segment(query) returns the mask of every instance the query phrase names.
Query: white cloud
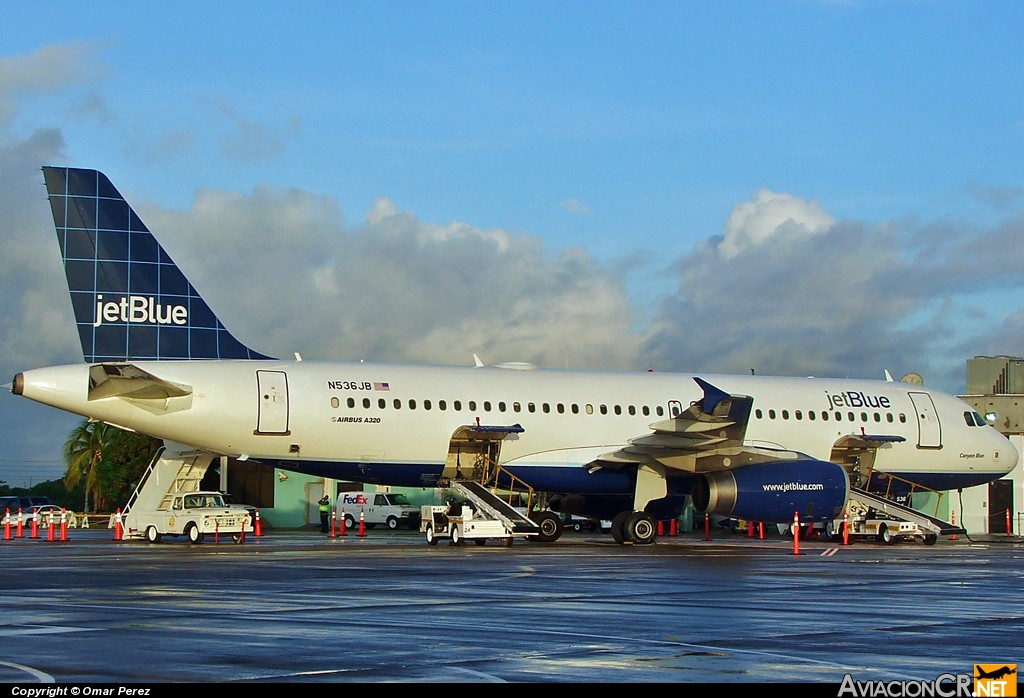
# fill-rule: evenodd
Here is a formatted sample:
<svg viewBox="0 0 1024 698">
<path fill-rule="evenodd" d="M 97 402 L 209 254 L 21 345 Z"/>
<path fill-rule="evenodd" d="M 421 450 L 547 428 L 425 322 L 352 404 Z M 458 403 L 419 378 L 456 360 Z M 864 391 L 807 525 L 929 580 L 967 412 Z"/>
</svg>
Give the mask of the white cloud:
<svg viewBox="0 0 1024 698">
<path fill-rule="evenodd" d="M 816 203 L 807 201 L 791 195 L 762 189 L 757 191 L 752 201 L 737 204 L 726 221 L 723 232 L 723 239 L 718 251 L 726 258 L 732 257 L 746 250 L 760 246 L 771 240 L 783 235 L 809 235 L 819 233 L 833 225 L 836 221 Z"/>
</svg>

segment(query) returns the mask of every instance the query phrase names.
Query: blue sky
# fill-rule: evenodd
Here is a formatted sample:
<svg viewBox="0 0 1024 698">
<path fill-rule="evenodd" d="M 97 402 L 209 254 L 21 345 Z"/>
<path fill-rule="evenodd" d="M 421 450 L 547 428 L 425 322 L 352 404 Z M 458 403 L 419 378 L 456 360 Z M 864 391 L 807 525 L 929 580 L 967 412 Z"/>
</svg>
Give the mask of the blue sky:
<svg viewBox="0 0 1024 698">
<path fill-rule="evenodd" d="M 1019 48 L 1024 6 L 1015 2 L 584 2 L 12 3 L 0 28 L 0 322 L 0 380 L 28 367 L 81 360 L 39 170 L 43 164 L 95 167 L 110 176 L 239 339 L 266 353 L 304 358 L 469 363 L 476 352 L 486 361 L 531 361 L 541 366 L 874 377 L 918 371 L 930 385 L 963 393 L 966 360 L 978 354 L 1024 354 L 1020 241 L 1024 226 L 1024 54 Z M 1 393 L 0 416 L 18 438 L 0 443 L 0 481 L 46 480 L 60 472 L 60 445 L 76 419 Z"/>
</svg>

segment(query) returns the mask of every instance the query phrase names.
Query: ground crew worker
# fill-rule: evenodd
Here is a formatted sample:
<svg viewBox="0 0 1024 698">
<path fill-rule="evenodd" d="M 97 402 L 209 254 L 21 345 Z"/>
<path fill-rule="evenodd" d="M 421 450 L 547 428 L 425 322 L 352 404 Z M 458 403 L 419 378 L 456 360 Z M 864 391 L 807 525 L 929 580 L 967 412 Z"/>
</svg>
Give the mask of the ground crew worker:
<svg viewBox="0 0 1024 698">
<path fill-rule="evenodd" d="M 329 530 L 330 502 L 329 498 L 326 494 L 318 501 L 318 507 L 320 516 L 321 528 L 321 533 L 327 533 Z"/>
</svg>

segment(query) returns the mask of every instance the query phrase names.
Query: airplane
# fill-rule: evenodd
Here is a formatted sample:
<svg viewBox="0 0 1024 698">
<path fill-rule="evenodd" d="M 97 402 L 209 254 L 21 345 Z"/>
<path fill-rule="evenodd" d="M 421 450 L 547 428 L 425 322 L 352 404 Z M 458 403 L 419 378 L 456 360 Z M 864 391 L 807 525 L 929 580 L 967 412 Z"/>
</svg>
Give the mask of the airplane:
<svg viewBox="0 0 1024 698">
<path fill-rule="evenodd" d="M 548 510 L 533 514 L 541 529 L 540 541 L 555 541 L 561 533 L 561 515 L 579 514 L 612 521 L 611 534 L 618 544 L 651 544 L 658 536 L 656 523 L 678 514 L 689 499 L 698 512 L 767 523 L 822 522 L 840 518 L 852 492 L 879 480 L 941 490 L 969 487 L 1000 478 L 1014 468 L 1019 457 L 1013 445 L 970 406 L 954 396 L 918 385 L 888 380 L 543 369 L 523 363 L 440 366 L 289 360 L 263 355 L 240 342 L 225 327 L 108 178 L 96 169 L 42 167 L 85 362 L 18 372 L 9 388 L 14 394 L 97 421 L 163 439 L 165 443 L 335 480 L 406 487 L 435 487 L 462 477 L 482 477 L 491 484 L 552 494 Z"/>
<path fill-rule="evenodd" d="M 1016 673 L 1016 668 L 1008 665 L 1001 667 L 990 672 L 986 672 L 977 665 L 976 666 L 976 674 L 975 678 L 980 679 L 1000 679 L 1006 676 Z"/>
</svg>

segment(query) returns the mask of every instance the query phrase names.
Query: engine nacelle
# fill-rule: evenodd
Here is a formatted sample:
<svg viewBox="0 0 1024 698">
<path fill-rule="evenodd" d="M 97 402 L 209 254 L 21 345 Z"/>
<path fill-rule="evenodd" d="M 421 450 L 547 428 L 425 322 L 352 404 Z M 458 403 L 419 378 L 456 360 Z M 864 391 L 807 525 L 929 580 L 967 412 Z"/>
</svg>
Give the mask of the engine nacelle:
<svg viewBox="0 0 1024 698">
<path fill-rule="evenodd" d="M 810 459 L 753 464 L 731 470 L 698 475 L 694 480 L 692 494 L 694 506 L 701 512 L 755 521 L 783 523 L 792 521 L 798 511 L 801 521 L 827 521 L 841 516 L 849 493 L 849 479 L 845 470 L 835 463 Z"/>
</svg>

